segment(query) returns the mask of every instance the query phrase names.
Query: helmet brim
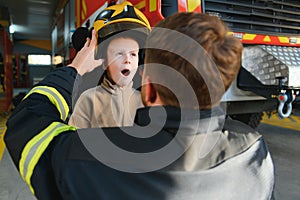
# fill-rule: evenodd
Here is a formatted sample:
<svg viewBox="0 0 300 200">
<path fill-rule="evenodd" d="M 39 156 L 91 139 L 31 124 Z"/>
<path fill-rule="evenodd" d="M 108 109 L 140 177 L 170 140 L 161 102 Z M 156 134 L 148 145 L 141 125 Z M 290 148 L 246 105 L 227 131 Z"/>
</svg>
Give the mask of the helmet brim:
<svg viewBox="0 0 300 200">
<path fill-rule="evenodd" d="M 136 23 L 126 22 L 122 22 L 120 23 L 114 23 L 104 27 L 98 31 L 98 43 L 100 43 L 104 40 L 111 36 L 124 31 L 133 30 L 137 31 L 145 35 L 145 38 L 150 32 L 151 31 L 147 28 L 141 25 Z"/>
<path fill-rule="evenodd" d="M 145 45 L 147 37 L 150 31 L 146 28 L 142 26 L 136 26 L 136 24 L 130 23 L 126 23 L 126 26 L 124 22 L 119 24 L 114 24 L 116 25 L 110 32 L 110 29 L 108 28 L 104 31 L 102 31 L 105 28 L 101 29 L 101 33 L 99 31 L 98 34 L 98 44 L 96 53 L 95 58 L 98 59 L 102 58 L 106 58 L 106 53 L 107 47 L 110 41 L 114 39 L 122 37 L 125 38 L 130 38 L 136 41 L 139 45 L 139 49 L 143 49 Z M 112 24 L 109 26 L 108 27 L 112 26 Z M 115 31 L 118 30 L 120 31 Z"/>
</svg>

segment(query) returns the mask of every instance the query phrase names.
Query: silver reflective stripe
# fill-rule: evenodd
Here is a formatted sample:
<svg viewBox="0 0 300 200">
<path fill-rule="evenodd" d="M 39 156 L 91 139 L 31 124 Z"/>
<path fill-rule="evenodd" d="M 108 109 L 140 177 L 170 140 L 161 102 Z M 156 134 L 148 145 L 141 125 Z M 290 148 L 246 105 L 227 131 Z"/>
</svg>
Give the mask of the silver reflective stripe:
<svg viewBox="0 0 300 200">
<path fill-rule="evenodd" d="M 24 98 L 25 100 L 30 94 L 34 93 L 38 93 L 47 96 L 50 101 L 54 104 L 60 113 L 61 119 L 66 120 L 68 116 L 69 112 L 69 108 L 67 103 L 61 94 L 54 88 L 46 86 L 36 86 L 38 87 L 34 87 Z"/>
<path fill-rule="evenodd" d="M 53 139 L 55 137 L 61 133 L 68 131 L 75 131 L 76 129 L 75 127 L 71 126 L 58 122 L 52 122 L 51 124 L 42 131 L 33 137 L 25 146 L 22 152 L 21 157 L 19 163 L 19 170 L 21 175 L 24 180 L 29 186 L 30 190 L 34 193 L 34 190 L 31 184 L 31 177 L 35 168 L 41 157 Z"/>
<path fill-rule="evenodd" d="M 47 88 L 40 88 L 43 90 L 46 92 L 47 92 L 52 95 L 53 99 L 54 97 L 57 103 L 58 103 L 59 107 L 58 109 L 61 114 L 62 119 L 64 119 L 64 121 L 67 117 L 66 111 L 61 100 L 56 93 L 55 93 L 49 89 Z"/>
<path fill-rule="evenodd" d="M 58 124 L 56 125 L 49 130 L 46 134 L 31 147 L 29 153 L 28 151 L 28 155 L 27 155 L 24 163 L 23 176 L 24 178 L 27 177 L 28 169 L 29 164 L 30 166 L 30 162 L 34 156 L 38 148 L 43 142 L 44 141 L 52 134 L 53 130 L 59 127 L 61 127 L 65 125 L 63 124 Z"/>
</svg>

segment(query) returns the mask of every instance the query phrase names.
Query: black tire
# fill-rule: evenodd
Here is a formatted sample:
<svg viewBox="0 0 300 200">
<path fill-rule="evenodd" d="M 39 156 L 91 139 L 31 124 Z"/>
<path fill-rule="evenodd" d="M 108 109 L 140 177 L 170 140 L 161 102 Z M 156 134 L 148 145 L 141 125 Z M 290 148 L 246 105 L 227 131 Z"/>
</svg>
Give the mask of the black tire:
<svg viewBox="0 0 300 200">
<path fill-rule="evenodd" d="M 231 118 L 242 122 L 248 125 L 253 128 L 257 128 L 260 123 L 260 122 L 262 119 L 263 113 L 261 112 L 259 113 L 252 113 L 240 114 L 230 115 Z"/>
</svg>

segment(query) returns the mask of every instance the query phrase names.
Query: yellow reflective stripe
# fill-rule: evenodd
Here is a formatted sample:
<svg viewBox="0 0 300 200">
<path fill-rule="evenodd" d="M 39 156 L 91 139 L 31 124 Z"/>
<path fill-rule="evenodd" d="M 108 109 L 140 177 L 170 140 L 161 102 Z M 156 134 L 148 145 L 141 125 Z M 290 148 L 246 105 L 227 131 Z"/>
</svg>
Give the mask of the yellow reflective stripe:
<svg viewBox="0 0 300 200">
<path fill-rule="evenodd" d="M 271 38 L 269 36 L 265 36 L 263 40 L 265 42 L 271 42 Z"/>
<path fill-rule="evenodd" d="M 249 34 L 247 33 L 243 35 L 243 39 L 246 40 L 254 40 L 254 39 L 256 36 L 256 34 Z"/>
<path fill-rule="evenodd" d="M 29 95 L 33 93 L 38 93 L 47 96 L 51 103 L 53 103 L 56 107 L 60 113 L 60 115 L 61 119 L 66 120 L 68 116 L 69 112 L 69 108 L 67 103 L 63 97 L 55 88 L 46 86 L 36 86 L 38 87 L 34 87 L 24 98 L 24 99 L 28 97 Z"/>
<path fill-rule="evenodd" d="M 152 12 L 157 10 L 157 1 L 155 0 L 151 1 L 149 1 L 149 11 Z"/>
<path fill-rule="evenodd" d="M 33 173 L 34 169 L 40 158 L 48 146 L 55 136 L 56 136 L 63 132 L 70 130 L 76 130 L 76 128 L 59 122 L 53 122 L 45 129 L 37 135 L 30 140 L 25 146 L 22 152 L 20 161 L 19 162 L 19 167 L 20 173 L 23 179 L 29 186 L 32 193 L 34 194 L 34 190 L 31 184 L 31 177 Z"/>
<path fill-rule="evenodd" d="M 282 43 L 289 43 L 289 37 L 278 37 L 279 41 Z"/>
<path fill-rule="evenodd" d="M 145 7 L 146 6 L 146 2 L 147 1 L 143 0 L 142 1 L 134 5 L 134 7 L 138 8 L 136 9 L 141 9 Z"/>
<path fill-rule="evenodd" d="M 201 5 L 201 1 L 197 0 L 199 1 L 195 0 L 187 0 L 188 10 L 188 12 L 193 12 L 197 7 Z"/>
</svg>

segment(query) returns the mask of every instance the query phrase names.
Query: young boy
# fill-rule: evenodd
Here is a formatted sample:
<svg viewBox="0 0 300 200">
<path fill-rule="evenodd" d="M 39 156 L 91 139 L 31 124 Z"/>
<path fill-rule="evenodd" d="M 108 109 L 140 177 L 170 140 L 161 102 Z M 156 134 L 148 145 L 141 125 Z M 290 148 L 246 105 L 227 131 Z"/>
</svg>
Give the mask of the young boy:
<svg viewBox="0 0 300 200">
<path fill-rule="evenodd" d="M 140 11 L 136 9 L 127 2 L 121 4 L 112 6 L 107 8 L 99 14 L 94 23 L 94 28 L 98 33 L 98 40 L 99 46 L 97 56 L 99 58 L 104 58 L 103 66 L 105 71 L 99 86 L 87 90 L 80 96 L 75 105 L 74 111 L 68 123 L 78 128 L 106 127 L 119 126 L 132 126 L 137 108 L 143 107 L 140 92 L 134 89 L 132 80 L 136 73 L 139 63 L 139 50 L 142 46 L 150 29 L 149 23 Z M 103 23 L 111 16 L 105 16 L 106 11 L 114 11 L 118 12 L 125 7 L 130 11 L 122 15 L 122 18 L 115 19 L 111 18 L 109 23 Z M 134 12 L 139 18 L 135 19 L 130 16 Z M 136 28 L 138 30 L 131 31 Z"/>
</svg>

